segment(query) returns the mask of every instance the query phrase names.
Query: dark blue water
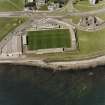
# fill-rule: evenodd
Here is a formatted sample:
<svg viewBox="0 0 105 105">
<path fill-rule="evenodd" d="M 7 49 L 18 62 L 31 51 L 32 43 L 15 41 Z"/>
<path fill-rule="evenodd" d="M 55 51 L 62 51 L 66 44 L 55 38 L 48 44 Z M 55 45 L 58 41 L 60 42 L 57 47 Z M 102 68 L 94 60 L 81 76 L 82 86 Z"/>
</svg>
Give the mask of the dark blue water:
<svg viewBox="0 0 105 105">
<path fill-rule="evenodd" d="M 58 72 L 54 72 L 36 67 L 27 66 L 23 66 L 8 64 L 4 64 L 6 65 L 0 65 L 0 105 L 105 105 L 105 66 L 101 66 L 93 69 L 92 68 L 74 72 L 72 71 Z"/>
</svg>

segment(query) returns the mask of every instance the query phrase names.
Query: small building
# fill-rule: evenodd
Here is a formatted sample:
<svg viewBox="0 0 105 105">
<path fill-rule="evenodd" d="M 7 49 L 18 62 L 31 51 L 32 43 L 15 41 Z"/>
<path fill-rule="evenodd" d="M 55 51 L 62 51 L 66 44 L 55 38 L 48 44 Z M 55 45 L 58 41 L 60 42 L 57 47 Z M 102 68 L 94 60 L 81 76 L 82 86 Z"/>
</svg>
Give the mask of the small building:
<svg viewBox="0 0 105 105">
<path fill-rule="evenodd" d="M 59 3 L 53 3 L 53 2 L 48 6 L 48 10 L 51 11 L 55 10 L 59 8 Z"/>
<path fill-rule="evenodd" d="M 96 0 L 89 0 L 91 5 L 95 5 L 96 4 Z"/>
<path fill-rule="evenodd" d="M 45 0 L 36 0 L 36 5 L 42 6 L 40 5 L 45 5 Z"/>
<path fill-rule="evenodd" d="M 32 10 L 36 10 L 37 9 L 36 5 L 36 1 L 34 0 L 25 0 L 25 10 L 24 8 L 25 11 Z"/>
<path fill-rule="evenodd" d="M 23 35 L 22 37 L 23 45 L 27 45 L 27 42 L 26 35 Z"/>
<path fill-rule="evenodd" d="M 36 0 L 36 6 L 38 10 L 41 6 L 42 6 L 46 4 L 45 0 Z"/>
<path fill-rule="evenodd" d="M 54 9 L 52 5 L 49 5 L 48 8 L 49 11 L 53 11 Z"/>
<path fill-rule="evenodd" d="M 33 2 L 33 0 L 28 0 L 28 2 Z"/>
</svg>

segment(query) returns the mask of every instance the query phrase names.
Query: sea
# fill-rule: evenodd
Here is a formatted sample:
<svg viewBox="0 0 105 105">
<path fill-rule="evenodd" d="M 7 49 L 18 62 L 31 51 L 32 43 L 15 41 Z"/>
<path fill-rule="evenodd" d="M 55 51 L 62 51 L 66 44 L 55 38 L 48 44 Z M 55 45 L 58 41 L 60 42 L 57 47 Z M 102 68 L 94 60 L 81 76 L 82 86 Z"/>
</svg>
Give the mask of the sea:
<svg viewBox="0 0 105 105">
<path fill-rule="evenodd" d="M 94 68 L 82 69 L 74 70 L 58 71 L 54 71 L 50 69 L 47 69 L 34 66 L 30 66 L 14 64 L 0 64 L 0 105 L 105 105 L 105 66 L 99 66 Z"/>
</svg>

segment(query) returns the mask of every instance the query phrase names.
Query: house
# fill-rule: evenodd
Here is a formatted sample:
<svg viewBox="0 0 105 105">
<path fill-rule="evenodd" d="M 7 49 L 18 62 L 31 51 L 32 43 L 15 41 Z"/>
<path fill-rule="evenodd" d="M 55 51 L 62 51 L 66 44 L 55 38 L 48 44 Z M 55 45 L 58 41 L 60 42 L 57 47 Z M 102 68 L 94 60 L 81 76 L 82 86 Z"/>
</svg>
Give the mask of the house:
<svg viewBox="0 0 105 105">
<path fill-rule="evenodd" d="M 40 8 L 40 6 L 45 5 L 45 0 L 25 0 L 25 8 L 28 8 L 30 10 L 34 10 Z"/>
<path fill-rule="evenodd" d="M 59 8 L 59 3 L 53 3 L 53 2 L 48 6 L 48 10 L 51 11 L 55 10 Z"/>
<path fill-rule="evenodd" d="M 25 0 L 25 10 L 33 10 L 37 9 L 36 6 L 35 0 Z"/>
<path fill-rule="evenodd" d="M 33 0 L 28 0 L 28 2 L 33 2 Z"/>
<path fill-rule="evenodd" d="M 89 0 L 91 5 L 95 5 L 97 1 L 98 0 Z"/>
</svg>

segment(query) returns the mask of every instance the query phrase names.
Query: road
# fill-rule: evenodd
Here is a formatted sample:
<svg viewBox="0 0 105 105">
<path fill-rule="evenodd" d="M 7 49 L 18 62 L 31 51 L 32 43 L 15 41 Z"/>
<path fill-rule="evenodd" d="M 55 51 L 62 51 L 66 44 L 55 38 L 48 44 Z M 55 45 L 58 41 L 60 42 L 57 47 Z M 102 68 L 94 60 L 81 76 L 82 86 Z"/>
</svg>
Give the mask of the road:
<svg viewBox="0 0 105 105">
<path fill-rule="evenodd" d="M 105 8 L 100 9 L 86 12 L 78 12 L 72 11 L 74 12 L 69 12 L 65 13 L 65 16 L 59 13 L 61 12 L 57 11 L 59 12 L 55 14 L 57 15 L 52 15 L 51 12 L 43 11 L 45 12 L 42 11 L 38 12 L 34 12 L 20 11 L 16 11 L 4 12 L 0 12 L 0 17 L 16 17 L 27 16 L 31 17 L 29 16 L 33 15 L 37 17 L 42 17 L 40 16 L 44 17 L 43 16 L 49 17 L 56 18 L 58 17 L 59 19 L 59 17 L 64 18 L 67 16 L 82 16 L 87 15 L 100 14 L 105 13 Z"/>
</svg>

